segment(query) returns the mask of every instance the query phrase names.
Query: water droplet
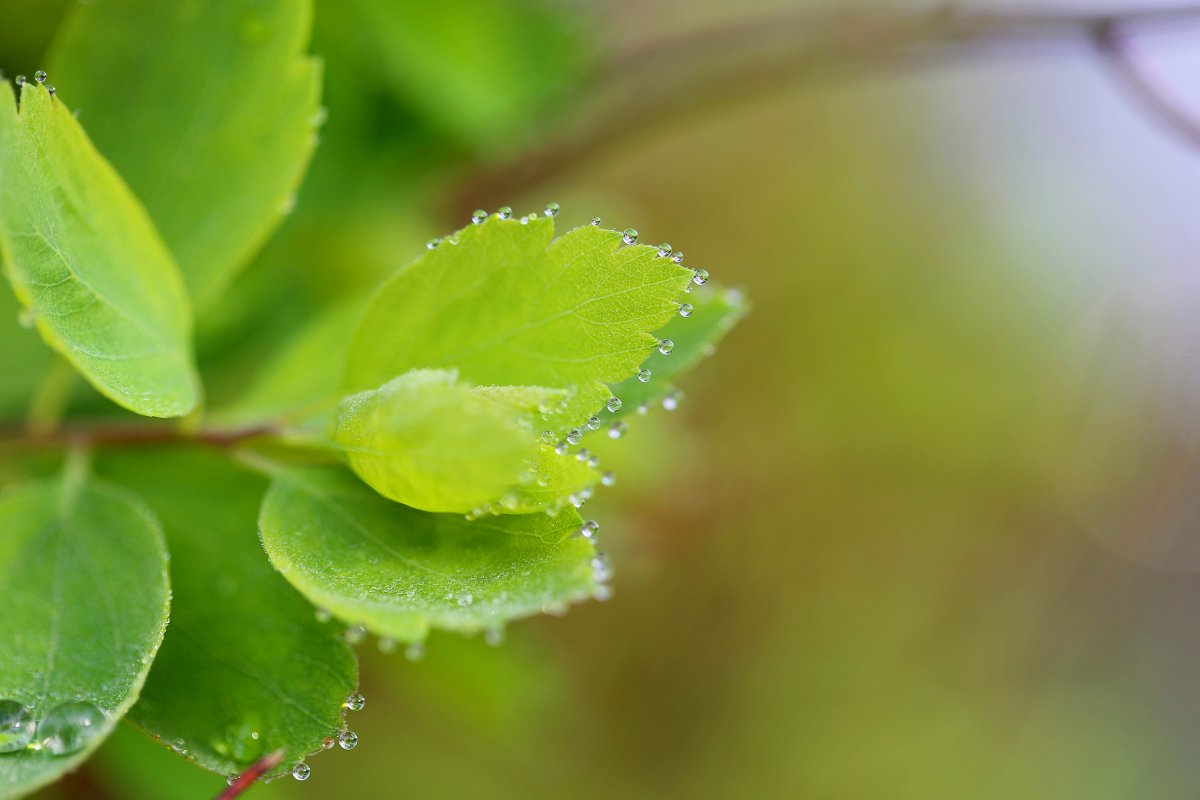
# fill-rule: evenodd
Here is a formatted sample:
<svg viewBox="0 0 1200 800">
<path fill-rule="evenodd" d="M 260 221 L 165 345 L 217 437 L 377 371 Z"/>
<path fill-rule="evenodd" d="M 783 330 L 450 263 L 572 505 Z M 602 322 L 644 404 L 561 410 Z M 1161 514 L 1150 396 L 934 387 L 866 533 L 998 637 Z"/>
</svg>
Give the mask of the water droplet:
<svg viewBox="0 0 1200 800">
<path fill-rule="evenodd" d="M 497 214 L 498 217 L 503 220 L 508 220 L 512 218 L 513 212 L 511 207 L 507 206 L 503 206 L 498 209 Z"/>
<path fill-rule="evenodd" d="M 233 786 L 237 781 L 240 775 L 236 774 L 232 774 L 226 777 L 226 782 L 228 786 Z"/>
<path fill-rule="evenodd" d="M 566 441 L 571 445 L 578 445 L 582 438 L 582 431 L 577 428 L 573 428 L 567 433 Z"/>
<path fill-rule="evenodd" d="M 623 421 L 616 421 L 609 429 L 608 434 L 611 439 L 619 439 L 625 434 L 628 428 L 627 424 Z"/>
<path fill-rule="evenodd" d="M 331 750 L 336 744 L 336 739 L 331 736 L 329 737 L 325 737 L 322 741 L 322 750 Z"/>
<path fill-rule="evenodd" d="M 345 702 L 345 707 L 351 711 L 359 711 L 363 709 L 365 705 L 365 699 L 363 695 L 359 693 L 354 693 L 349 695 Z"/>
<path fill-rule="evenodd" d="M 523 225 L 527 225 L 529 222 L 529 218 L 528 216 L 524 216 L 520 218 L 520 223 Z"/>
<path fill-rule="evenodd" d="M 550 202 L 545 206 L 544 211 L 545 215 L 549 217 L 556 217 L 560 210 L 560 205 L 556 202 Z"/>
<path fill-rule="evenodd" d="M 474 596 L 468 592 L 463 592 L 458 594 L 454 597 L 455 601 L 459 607 L 469 607 L 474 601 Z"/>
<path fill-rule="evenodd" d="M 484 637 L 487 644 L 494 647 L 500 646 L 505 640 L 506 633 L 504 628 L 500 627 L 488 628 L 485 632 Z"/>
<path fill-rule="evenodd" d="M 38 749 L 47 751 L 53 755 L 64 755 L 77 752 L 83 749 L 91 739 L 99 733 L 106 719 L 105 713 L 92 703 L 84 701 L 75 701 L 60 705 L 50 711 L 40 722 L 37 727 Z"/>
<path fill-rule="evenodd" d="M 565 440 L 561 440 L 555 447 L 555 452 L 559 455 L 564 455 L 568 452 L 569 448 L 569 444 Z"/>
<path fill-rule="evenodd" d="M 678 390 L 672 390 L 665 395 L 662 400 L 662 407 L 668 411 L 673 411 L 677 409 L 679 402 L 682 398 L 682 393 Z"/>
<path fill-rule="evenodd" d="M 320 623 L 324 623 L 329 622 L 332 618 L 332 614 L 329 610 L 322 608 L 315 608 L 315 619 Z"/>
<path fill-rule="evenodd" d="M 567 500 L 575 509 L 582 508 L 587 499 L 578 494 L 570 494 Z"/>
<path fill-rule="evenodd" d="M 439 246 L 441 242 L 440 238 L 435 237 L 428 240 L 426 246 L 428 250 L 434 250 Z"/>
<path fill-rule="evenodd" d="M 50 96 L 56 96 L 56 88 L 52 85 L 48 85 L 47 90 Z"/>
<path fill-rule="evenodd" d="M 637 229 L 629 228 L 623 231 L 622 240 L 626 245 L 631 245 L 636 243 L 639 235 Z"/>
<path fill-rule="evenodd" d="M 488 215 L 486 211 L 482 209 L 477 209 L 471 216 L 471 220 L 473 224 L 481 224 L 486 220 Z"/>
<path fill-rule="evenodd" d="M 388 654 L 394 653 L 398 647 L 398 642 L 394 639 L 383 637 L 378 640 L 377 645 L 378 648 L 381 653 Z"/>
<path fill-rule="evenodd" d="M 673 341 L 669 339 L 664 339 L 659 342 L 658 349 L 662 355 L 669 355 L 673 352 L 675 345 Z"/>
<path fill-rule="evenodd" d="M 541 438 L 542 442 L 548 444 L 554 444 L 556 437 L 553 431 L 547 430 L 542 432 Z"/>
<path fill-rule="evenodd" d="M 607 487 L 610 487 L 614 485 L 616 481 L 615 473 L 606 470 L 601 477 L 601 484 Z"/>
<path fill-rule="evenodd" d="M 688 303 L 682 303 L 679 308 L 679 312 L 680 316 L 686 318 L 691 316 L 694 310 L 692 305 Z"/>
<path fill-rule="evenodd" d="M 597 416 L 593 416 L 589 418 L 586 424 L 589 430 L 597 430 L 601 425 L 601 419 Z"/>
<path fill-rule="evenodd" d="M 587 464 L 590 467 L 594 469 L 598 467 L 600 463 L 599 456 L 593 455 L 588 459 Z"/>
<path fill-rule="evenodd" d="M 358 744 L 358 735 L 351 731 L 347 730 L 339 733 L 337 738 L 339 746 L 344 750 L 352 750 Z"/>
<path fill-rule="evenodd" d="M 657 257 L 666 257 L 670 255 L 672 251 L 672 246 L 668 243 L 662 243 L 658 247 Z"/>
<path fill-rule="evenodd" d="M 644 368 L 638 371 L 637 379 L 641 382 L 645 383 L 649 382 L 651 378 L 652 374 L 649 369 Z"/>
<path fill-rule="evenodd" d="M 26 76 L 22 74 L 16 75 L 14 80 L 15 84 L 19 87 L 24 85 L 26 81 Z"/>
<path fill-rule="evenodd" d="M 671 256 L 672 261 L 676 263 L 681 263 L 684 258 L 684 253 L 681 251 L 675 251 Z"/>
<path fill-rule="evenodd" d="M 611 397 L 606 404 L 607 411 L 614 413 L 618 412 L 622 407 L 623 403 L 618 397 Z"/>
<path fill-rule="evenodd" d="M 580 535 L 589 541 L 594 542 L 600 527 L 598 522 L 594 520 L 588 520 L 583 523 L 580 531 Z"/>
<path fill-rule="evenodd" d="M 16 752 L 25 748 L 32 739 L 36 728 L 36 723 L 29 708 L 17 701 L 5 699 L 0 701 L 0 753 Z"/>
<path fill-rule="evenodd" d="M 598 601 L 605 602 L 612 598 L 612 589 L 610 585 L 601 583 L 593 590 L 593 598 Z"/>
<path fill-rule="evenodd" d="M 355 645 L 360 644 L 366 639 L 366 630 L 364 626 L 360 625 L 356 625 L 347 629 L 342 636 L 348 644 Z"/>
<path fill-rule="evenodd" d="M 696 286 L 703 286 L 709 281 L 709 274 L 707 270 L 703 269 L 699 269 L 695 271 L 692 281 Z"/>
<path fill-rule="evenodd" d="M 600 226 L 602 221 L 600 217 L 594 217 L 590 223 L 592 226 L 596 227 Z"/>
<path fill-rule="evenodd" d="M 586 448 L 581 448 L 576 455 L 577 460 L 581 462 L 586 462 L 591 456 L 590 451 Z"/>
<path fill-rule="evenodd" d="M 303 762 L 299 762 L 293 766 L 291 774 L 296 781 L 304 781 L 308 779 L 311 773 L 311 768 Z"/>
<path fill-rule="evenodd" d="M 405 652 L 406 658 L 412 662 L 417 662 L 422 660 L 425 655 L 425 645 L 421 642 L 415 642 L 408 645 Z"/>
<path fill-rule="evenodd" d="M 39 83 L 45 83 L 48 77 L 46 70 L 37 70 L 34 74 L 34 79 Z"/>
<path fill-rule="evenodd" d="M 637 407 L 637 414 L 644 416 L 648 413 L 649 408 L 647 404 L 643 403 Z"/>
<path fill-rule="evenodd" d="M 610 560 L 607 554 L 599 553 L 592 559 L 590 563 L 593 570 L 593 577 L 600 583 L 605 583 L 612 579 L 612 569 Z"/>
</svg>

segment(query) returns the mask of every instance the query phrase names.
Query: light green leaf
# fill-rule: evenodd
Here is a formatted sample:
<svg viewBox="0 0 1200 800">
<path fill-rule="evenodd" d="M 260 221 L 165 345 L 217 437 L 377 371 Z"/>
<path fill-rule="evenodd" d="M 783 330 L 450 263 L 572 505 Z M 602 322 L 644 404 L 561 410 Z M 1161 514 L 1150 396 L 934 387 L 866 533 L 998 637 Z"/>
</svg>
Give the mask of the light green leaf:
<svg viewBox="0 0 1200 800">
<path fill-rule="evenodd" d="M 109 454 L 98 465 L 99 471 L 136 489 L 161 517 L 171 549 L 174 592 L 171 626 L 139 701 L 128 717 L 139 727 L 182 750 L 200 766 L 223 775 L 238 773 L 262 754 L 282 748 L 287 755 L 277 774 L 320 747 L 324 738 L 335 735 L 343 723 L 343 702 L 358 684 L 355 655 L 330 626 L 316 622 L 313 608 L 272 569 L 256 537 L 256 518 L 266 481 L 232 464 L 221 454 L 192 450 L 146 452 L 142 450 Z"/>
<path fill-rule="evenodd" d="M 198 309 L 208 305 L 261 246 L 286 214 L 315 147 L 320 88 L 320 63 L 305 54 L 311 26 L 311 3 L 300 0 L 227 0 L 220 3 L 109 0 L 75 7 L 52 46 L 51 73 L 65 99 L 78 108 L 92 138 L 142 200 L 177 259 Z"/>
<path fill-rule="evenodd" d="M 610 397 L 607 385 L 632 376 L 659 341 L 650 334 L 670 321 L 692 273 L 666 258 L 657 258 L 657 248 L 640 245 L 622 247 L 622 233 L 589 226 L 576 229 L 553 241 L 553 219 L 537 217 L 526 224 L 494 217 L 459 231 L 394 275 L 377 293 L 356 331 L 347 360 L 346 389 L 352 392 L 370 390 L 413 368 L 456 369 L 467 385 L 534 386 L 572 390 L 575 394 L 544 425 L 560 438 L 569 428 L 582 426 Z"/>
<path fill-rule="evenodd" d="M 6 272 L 20 301 L 31 311 L 43 339 L 68 359 L 101 392 L 127 409 L 149 416 L 169 417 L 187 414 L 196 403 L 200 388 L 192 362 L 190 307 L 177 268 L 142 207 L 109 164 L 97 152 L 67 108 L 42 87 L 28 81 L 22 89 L 19 115 L 8 83 L 0 83 L 0 243 L 4 252 Z"/>
<path fill-rule="evenodd" d="M 571 537 L 580 530 L 581 520 L 572 508 L 552 515 L 502 516 L 467 522 L 462 515 L 432 514 L 393 503 L 372 492 L 346 470 L 334 466 L 278 470 L 265 497 L 260 517 L 260 533 L 271 561 L 307 598 L 351 624 L 360 624 L 378 635 L 406 642 L 420 642 L 431 628 L 468 632 L 502 627 L 507 621 L 584 599 L 601 590 L 607 568 L 587 539 Z"/>
<path fill-rule="evenodd" d="M 376 389 L 347 397 L 340 407 L 334 440 L 361 478 L 386 497 L 431 512 L 466 512 L 498 498 L 503 490 L 520 482 L 527 457 L 534 450 L 534 437 L 526 420 L 507 405 L 483 395 L 458 382 L 455 372 L 445 370 L 413 370 Z"/>
<path fill-rule="evenodd" d="M 533 420 L 567 400 L 570 393 L 538 387 L 469 387 L 459 382 L 453 370 L 413 370 L 375 390 L 352 395 L 343 401 L 334 431 L 334 441 L 359 476 L 384 496 L 421 510 L 435 512 L 481 513 L 486 510 L 528 514 L 560 503 L 573 492 L 595 482 L 599 476 L 587 466 L 538 442 Z"/>
<path fill-rule="evenodd" d="M 651 379 L 648 383 L 632 378 L 610 387 L 614 395 L 622 400 L 622 407 L 613 417 L 623 416 L 638 409 L 663 400 L 673 389 L 674 382 L 706 357 L 727 333 L 748 313 L 750 307 L 740 290 L 717 287 L 710 284 L 689 294 L 685 301 L 694 307 L 689 318 L 677 317 L 656 334 L 663 340 L 667 340 L 673 346 L 669 354 L 664 354 L 656 348 L 643 366 L 651 372 Z"/>
<path fill-rule="evenodd" d="M 0 416 L 10 418 L 19 417 L 28 407 L 31 398 L 46 373 L 54 358 L 53 354 L 42 342 L 35 331 L 23 328 L 18 322 L 20 306 L 13 293 L 0 285 L 0 377 Z"/>
<path fill-rule="evenodd" d="M 147 509 L 125 492 L 84 477 L 78 469 L 70 469 L 63 480 L 25 484 L 8 489 L 0 498 L 0 595 L 5 599 L 0 621 L 0 699 L 14 701 L 28 708 L 38 727 L 26 748 L 0 754 L 0 798 L 17 797 L 54 780 L 86 759 L 135 701 L 163 636 L 169 603 L 166 551 L 159 526 Z M 2 751 L 13 733 L 7 728 L 0 737 Z M 66 729 L 55 723 L 67 719 Z"/>
</svg>

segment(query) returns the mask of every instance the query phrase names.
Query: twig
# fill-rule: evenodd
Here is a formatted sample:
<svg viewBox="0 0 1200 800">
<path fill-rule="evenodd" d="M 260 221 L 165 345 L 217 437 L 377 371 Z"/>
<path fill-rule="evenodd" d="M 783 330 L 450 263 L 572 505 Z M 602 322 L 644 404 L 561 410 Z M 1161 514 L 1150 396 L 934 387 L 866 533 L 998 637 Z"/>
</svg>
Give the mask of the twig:
<svg viewBox="0 0 1200 800">
<path fill-rule="evenodd" d="M 284 756 L 284 750 L 276 750 L 261 758 L 239 776 L 227 788 L 214 798 L 214 800 L 231 800 L 241 795 L 254 783 L 265 774 L 276 767 L 282 760 Z"/>
<path fill-rule="evenodd" d="M 1172 102 L 1142 69 L 1137 60 L 1129 50 L 1125 34 L 1120 25 L 1111 22 L 1096 26 L 1093 35 L 1093 41 L 1098 51 L 1112 68 L 1112 74 L 1130 94 L 1133 100 L 1191 146 L 1200 148 L 1200 121 L 1187 114 Z"/>
<path fill-rule="evenodd" d="M 102 446 L 127 445 L 153 445 L 192 442 L 228 449 L 246 440 L 259 437 L 281 435 L 281 429 L 274 425 L 259 425 L 236 429 L 187 431 L 176 426 L 148 424 L 98 424 L 69 424 L 50 431 L 18 426 L 0 426 L 0 446 L 47 447 L 61 448 L 82 445 Z"/>
<path fill-rule="evenodd" d="M 1096 41 L 1096 32 L 1200 24 L 1200 3 L 1182 6 L 1087 13 L 977 11 L 950 5 L 919 13 L 872 11 L 790 13 L 691 34 L 632 49 L 615 57 L 587 88 L 594 107 L 570 126 L 506 162 L 476 171 L 458 184 L 448 198 L 448 215 L 459 220 L 473 208 L 506 202 L 552 178 L 568 174 L 596 156 L 618 148 L 666 123 L 677 123 L 690 115 L 744 102 L 807 78 L 855 74 L 885 66 L 895 68 L 991 54 L 1002 54 Z"/>
</svg>

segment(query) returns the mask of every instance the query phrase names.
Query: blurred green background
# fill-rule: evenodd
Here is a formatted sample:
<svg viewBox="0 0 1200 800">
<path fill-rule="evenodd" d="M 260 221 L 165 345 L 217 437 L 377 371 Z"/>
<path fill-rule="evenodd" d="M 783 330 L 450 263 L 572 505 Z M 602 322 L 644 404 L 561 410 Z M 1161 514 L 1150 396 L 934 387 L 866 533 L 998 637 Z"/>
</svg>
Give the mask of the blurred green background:
<svg viewBox="0 0 1200 800">
<path fill-rule="evenodd" d="M 605 454 L 620 479 L 589 506 L 618 568 L 613 600 L 513 625 L 505 645 L 434 635 L 421 663 L 361 647 L 366 710 L 353 717 L 359 748 L 313 758 L 311 780 L 258 787 L 250 797 L 887 798 L 1182 798 L 1200 795 L 1193 745 L 1200 733 L 1200 313 L 1200 152 L 1171 136 L 1129 101 L 1083 42 L 907 70 L 880 64 L 855 76 L 780 76 L 740 98 L 715 80 L 685 112 L 659 106 L 656 87 L 727 53 L 703 39 L 683 51 L 695 63 L 654 63 L 656 47 L 700 31 L 731 31 L 797 4 L 679 0 L 600 2 L 318 0 L 312 50 L 325 58 L 328 124 L 295 212 L 235 288 L 238 301 L 201 327 L 200 352 L 213 403 L 233 393 L 260 360 L 332 298 L 352 298 L 419 251 L 425 240 L 465 224 L 470 208 L 512 204 L 520 214 L 558 200 L 568 227 L 599 215 L 612 227 L 637 226 L 646 242 L 670 241 L 721 282 L 745 288 L 755 309 L 684 386 L 688 397 L 674 415 L 655 411 Z M 81 773 L 39 797 L 194 798 L 216 795 L 224 780 L 195 769 L 126 726 Z M 65 3 L 6 4 L 0 15 L 0 65 L 10 73 L 34 71 Z M 1200 69 L 1200 34 L 1139 43 L 1158 75 L 1183 94 Z M 625 127 L 609 146 L 575 150 L 616 114 Z"/>
</svg>

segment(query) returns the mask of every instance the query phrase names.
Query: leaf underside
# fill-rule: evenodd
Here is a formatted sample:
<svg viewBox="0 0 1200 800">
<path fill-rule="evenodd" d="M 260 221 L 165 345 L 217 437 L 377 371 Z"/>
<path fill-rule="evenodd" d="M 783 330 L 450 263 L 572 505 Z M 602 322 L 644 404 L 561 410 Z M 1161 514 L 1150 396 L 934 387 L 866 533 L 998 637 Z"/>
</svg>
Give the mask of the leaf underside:
<svg viewBox="0 0 1200 800">
<path fill-rule="evenodd" d="M 30 708 L 38 721 L 63 703 L 86 702 L 103 711 L 103 719 L 94 725 L 91 736 L 78 751 L 56 756 L 46 749 L 0 754 L 0 797 L 16 797 L 54 780 L 83 762 L 136 700 L 166 626 L 169 601 L 166 553 L 160 528 L 148 510 L 122 490 L 73 475 L 61 481 L 30 483 L 8 489 L 0 499 L 0 596 L 5 600 L 0 620 L 0 699 L 14 700 Z M 34 742 L 46 731 L 40 727 Z"/>
<path fill-rule="evenodd" d="M 507 621 L 588 598 L 600 587 L 591 542 L 574 536 L 582 522 L 573 508 L 552 515 L 498 516 L 470 522 L 457 514 L 430 514 L 383 499 L 341 467 L 285 468 L 276 473 L 264 500 L 259 521 L 262 540 L 274 566 L 311 601 L 351 625 L 362 625 L 374 634 L 404 642 L 420 642 L 432 627 L 466 633 L 502 627 Z"/>
<path fill-rule="evenodd" d="M 125 451 L 106 455 L 97 466 L 101 472 L 135 489 L 161 517 L 172 554 L 174 597 L 171 625 L 138 703 L 129 714 L 130 720 L 202 767 L 222 775 L 238 773 L 263 754 L 282 748 L 287 755 L 275 774 L 285 772 L 343 726 L 343 701 L 357 687 L 357 666 L 353 652 L 332 627 L 316 621 L 312 607 L 269 565 L 256 534 L 256 518 L 266 482 L 215 453 L 181 449 L 148 453 Z"/>
<path fill-rule="evenodd" d="M 620 417 L 659 401 L 671 392 L 675 381 L 709 355 L 718 343 L 749 312 L 749 305 L 740 291 L 711 285 L 694 290 L 685 300 L 694 307 L 689 318 L 676 317 L 657 333 L 660 339 L 672 341 L 673 350 L 665 355 L 656 349 L 643 365 L 652 375 L 650 382 L 641 382 L 635 377 L 610 387 L 614 395 L 622 400 L 622 407 L 613 417 Z"/>
<path fill-rule="evenodd" d="M 99 391 L 127 409 L 147 416 L 168 417 L 186 415 L 198 401 L 199 385 L 192 359 L 190 307 L 177 267 L 138 200 L 94 147 L 69 111 L 41 86 L 28 81 L 22 88 L 19 114 L 10 85 L 0 83 L 0 240 L 8 276 L 19 299 L 32 312 L 39 332 L 48 344 L 65 356 Z"/>
</svg>

